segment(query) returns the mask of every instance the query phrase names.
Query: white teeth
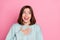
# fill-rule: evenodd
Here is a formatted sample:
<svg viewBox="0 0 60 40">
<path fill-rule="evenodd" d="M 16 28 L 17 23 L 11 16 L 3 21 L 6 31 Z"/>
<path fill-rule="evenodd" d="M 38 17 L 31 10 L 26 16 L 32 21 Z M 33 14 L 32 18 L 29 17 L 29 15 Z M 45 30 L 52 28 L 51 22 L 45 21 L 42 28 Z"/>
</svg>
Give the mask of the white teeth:
<svg viewBox="0 0 60 40">
<path fill-rule="evenodd" d="M 24 17 L 25 20 L 28 20 L 28 18 Z"/>
</svg>

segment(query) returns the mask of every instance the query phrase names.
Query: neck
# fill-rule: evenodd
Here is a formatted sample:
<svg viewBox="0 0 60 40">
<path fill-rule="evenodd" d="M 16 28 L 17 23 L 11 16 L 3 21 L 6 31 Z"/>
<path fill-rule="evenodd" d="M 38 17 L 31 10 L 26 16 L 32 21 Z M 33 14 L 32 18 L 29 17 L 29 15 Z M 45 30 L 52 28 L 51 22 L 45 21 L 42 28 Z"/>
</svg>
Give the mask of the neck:
<svg viewBox="0 0 60 40">
<path fill-rule="evenodd" d="M 29 22 L 23 22 L 25 26 L 26 24 L 28 26 L 30 24 L 30 20 Z"/>
</svg>

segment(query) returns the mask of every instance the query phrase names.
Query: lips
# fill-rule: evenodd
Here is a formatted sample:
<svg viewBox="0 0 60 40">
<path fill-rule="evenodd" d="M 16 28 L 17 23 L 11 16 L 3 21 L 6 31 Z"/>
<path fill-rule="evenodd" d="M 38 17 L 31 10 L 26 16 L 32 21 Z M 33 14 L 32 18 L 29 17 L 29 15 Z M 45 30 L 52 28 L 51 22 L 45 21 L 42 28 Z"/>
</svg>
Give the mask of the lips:
<svg viewBox="0 0 60 40">
<path fill-rule="evenodd" d="M 25 20 L 28 20 L 30 18 L 28 17 L 24 17 Z"/>
</svg>

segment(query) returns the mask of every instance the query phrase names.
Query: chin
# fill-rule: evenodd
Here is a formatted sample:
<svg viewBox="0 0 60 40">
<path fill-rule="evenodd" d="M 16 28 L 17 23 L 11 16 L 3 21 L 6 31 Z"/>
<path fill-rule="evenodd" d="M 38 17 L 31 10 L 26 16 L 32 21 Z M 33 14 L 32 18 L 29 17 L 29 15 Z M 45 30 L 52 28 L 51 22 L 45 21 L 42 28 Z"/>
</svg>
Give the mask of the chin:
<svg viewBox="0 0 60 40">
<path fill-rule="evenodd" d="M 26 21 L 28 20 L 24 21 L 26 23 L 29 21 Z"/>
</svg>

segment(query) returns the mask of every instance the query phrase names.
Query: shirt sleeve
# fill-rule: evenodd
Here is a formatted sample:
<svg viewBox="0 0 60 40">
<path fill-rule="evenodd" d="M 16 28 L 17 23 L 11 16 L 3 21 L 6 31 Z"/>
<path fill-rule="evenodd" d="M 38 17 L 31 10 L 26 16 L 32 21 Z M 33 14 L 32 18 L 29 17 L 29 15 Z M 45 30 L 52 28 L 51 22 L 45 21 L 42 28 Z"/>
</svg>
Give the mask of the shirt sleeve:
<svg viewBox="0 0 60 40">
<path fill-rule="evenodd" d="M 42 30 L 41 29 L 40 25 L 37 25 L 36 28 L 36 36 L 37 40 L 43 40 Z"/>
<path fill-rule="evenodd" d="M 9 31 L 7 35 L 5 40 L 14 40 L 15 33 L 14 29 L 15 25 L 12 25 L 12 26 Z"/>
</svg>

